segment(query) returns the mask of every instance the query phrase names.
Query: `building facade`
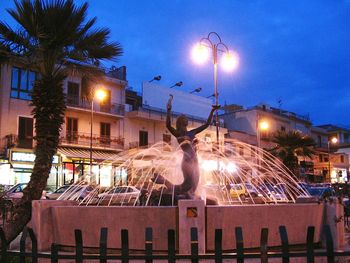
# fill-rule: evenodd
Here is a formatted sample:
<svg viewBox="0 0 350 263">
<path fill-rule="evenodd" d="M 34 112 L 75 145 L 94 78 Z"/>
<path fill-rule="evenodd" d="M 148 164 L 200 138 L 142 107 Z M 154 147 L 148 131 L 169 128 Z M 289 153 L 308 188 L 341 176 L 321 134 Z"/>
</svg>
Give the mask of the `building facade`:
<svg viewBox="0 0 350 263">
<path fill-rule="evenodd" d="M 127 85 L 125 67 L 121 68 L 109 70 L 98 82 L 90 86 L 90 90 L 102 89 L 106 95 L 103 101 L 99 102 L 94 99 L 93 104 L 84 96 L 82 84 L 82 76 L 77 73 L 68 77 L 64 82 L 64 91 L 66 95 L 66 105 L 65 120 L 60 135 L 60 142 L 58 151 L 53 160 L 53 164 L 48 183 L 51 188 L 56 188 L 61 185 L 77 181 L 80 177 L 93 174 L 98 182 L 105 186 L 114 182 L 117 171 L 113 171 L 114 167 L 102 164 L 101 161 L 107 160 L 124 149 L 125 86 Z M 35 158 L 33 151 L 35 146 L 34 121 L 31 111 L 30 100 L 34 81 L 39 75 L 35 72 L 15 64 L 8 64 L 2 63 L 1 67 L 0 88 L 0 110 L 1 166 L 2 173 L 0 181 L 1 184 L 12 184 L 29 181 Z M 90 152 L 92 152 L 92 167 L 90 167 Z M 93 144 L 90 150 L 90 143 Z"/>
</svg>

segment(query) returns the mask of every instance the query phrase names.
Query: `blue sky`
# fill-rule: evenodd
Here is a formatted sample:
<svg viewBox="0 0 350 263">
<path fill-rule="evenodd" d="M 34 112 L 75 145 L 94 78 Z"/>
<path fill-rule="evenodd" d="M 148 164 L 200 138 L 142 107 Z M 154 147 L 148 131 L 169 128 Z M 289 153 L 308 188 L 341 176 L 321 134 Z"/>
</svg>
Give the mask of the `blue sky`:
<svg viewBox="0 0 350 263">
<path fill-rule="evenodd" d="M 141 82 L 149 80 L 159 74 L 163 77 L 159 84 L 170 86 L 179 81 L 183 81 L 185 85 L 181 89 L 189 91 L 202 86 L 202 96 L 207 96 L 213 93 L 213 83 L 212 64 L 198 66 L 191 61 L 190 52 L 192 45 L 212 31 L 216 31 L 229 48 L 239 53 L 240 63 L 238 70 L 233 73 L 228 73 L 218 70 L 220 104 L 239 104 L 247 107 L 263 102 L 278 108 L 278 99 L 282 104 L 282 108 L 303 115 L 309 115 L 315 125 L 330 123 L 350 126 L 349 106 L 350 102 L 350 0 L 268 0 L 264 1 L 204 0 L 141 1 L 131 0 L 89 0 L 89 16 L 98 16 L 98 25 L 111 28 L 112 41 L 120 42 L 124 49 L 124 55 L 116 62 L 116 66 L 127 65 L 129 85 L 136 90 L 140 90 Z M 12 25 L 12 21 L 6 13 L 5 8 L 13 7 L 12 0 L 1 0 L 0 5 L 0 17 Z"/>
</svg>

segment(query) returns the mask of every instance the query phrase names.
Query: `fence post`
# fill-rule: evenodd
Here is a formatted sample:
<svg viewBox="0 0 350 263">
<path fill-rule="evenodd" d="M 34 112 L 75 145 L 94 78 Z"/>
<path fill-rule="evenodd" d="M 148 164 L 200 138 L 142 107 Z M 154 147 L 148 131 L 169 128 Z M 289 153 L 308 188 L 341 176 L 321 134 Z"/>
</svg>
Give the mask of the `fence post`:
<svg viewBox="0 0 350 263">
<path fill-rule="evenodd" d="M 100 233 L 100 246 L 99 251 L 100 249 L 100 263 L 106 263 L 107 261 L 107 247 L 108 229 L 106 228 L 101 228 Z"/>
<path fill-rule="evenodd" d="M 221 263 L 222 261 L 222 229 L 215 229 L 215 263 Z"/>
<path fill-rule="evenodd" d="M 176 252 L 175 245 L 175 230 L 171 229 L 169 229 L 168 232 L 168 263 L 175 263 L 175 250 Z"/>
<path fill-rule="evenodd" d="M 242 228 L 240 227 L 236 227 L 235 230 L 236 245 L 237 257 L 237 263 L 243 263 L 244 261 L 244 250 L 243 237 Z"/>
<path fill-rule="evenodd" d="M 309 226 L 307 230 L 307 263 L 314 263 L 314 237 L 315 227 L 313 226 Z"/>
<path fill-rule="evenodd" d="M 129 245 L 128 230 L 124 229 L 122 229 L 121 232 L 121 236 L 122 258 L 122 263 L 128 263 L 129 261 Z"/>
<path fill-rule="evenodd" d="M 25 241 L 26 243 L 27 236 L 28 230 L 27 232 L 27 227 L 24 227 L 20 241 L 20 263 L 25 263 L 25 258 L 26 246 Z"/>
<path fill-rule="evenodd" d="M 58 245 L 54 243 L 52 243 L 51 248 L 51 263 L 58 263 Z"/>
<path fill-rule="evenodd" d="M 334 263 L 334 247 L 333 240 L 330 227 L 329 225 L 324 225 L 324 231 L 326 239 L 326 244 L 327 258 L 327 262 L 330 263 Z"/>
<path fill-rule="evenodd" d="M 152 258 L 153 242 L 153 233 L 152 228 L 146 228 L 145 231 L 145 254 L 146 258 L 145 262 L 147 263 L 151 263 L 153 262 Z"/>
<path fill-rule="evenodd" d="M 38 250 L 37 239 L 32 228 L 28 228 L 28 232 L 31 240 L 32 246 L 32 263 L 37 263 L 38 261 Z"/>
<path fill-rule="evenodd" d="M 282 262 L 285 263 L 289 263 L 289 244 L 287 231 L 285 226 L 281 225 L 283 226 L 279 226 L 279 231 L 281 240 L 282 250 Z"/>
<path fill-rule="evenodd" d="M 198 263 L 198 232 L 197 228 L 192 227 L 190 231 L 191 241 L 191 263 Z"/>
<path fill-rule="evenodd" d="M 75 232 L 75 239 L 76 253 L 75 257 L 76 263 L 83 263 L 83 248 L 82 231 L 79 229 L 75 229 L 74 234 Z"/>
<path fill-rule="evenodd" d="M 1 263 L 7 263 L 7 250 L 8 246 L 4 231 L 3 232 L 3 228 L 0 227 L 0 231 L 1 247 Z"/>
<path fill-rule="evenodd" d="M 268 228 L 262 228 L 261 233 L 260 247 L 261 257 L 261 263 L 267 263 L 268 261 L 268 257 L 267 253 L 268 249 Z"/>
</svg>

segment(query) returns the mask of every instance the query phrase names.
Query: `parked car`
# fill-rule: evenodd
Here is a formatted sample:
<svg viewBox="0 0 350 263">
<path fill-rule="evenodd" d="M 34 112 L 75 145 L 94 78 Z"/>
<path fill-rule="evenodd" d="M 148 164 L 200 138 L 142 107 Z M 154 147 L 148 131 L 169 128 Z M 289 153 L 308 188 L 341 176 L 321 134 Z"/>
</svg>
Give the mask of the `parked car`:
<svg viewBox="0 0 350 263">
<path fill-rule="evenodd" d="M 230 194 L 232 198 L 237 198 L 242 199 L 244 200 L 246 196 L 247 192 L 246 187 L 242 184 L 230 184 L 231 189 L 230 190 Z"/>
<path fill-rule="evenodd" d="M 335 192 L 333 188 L 329 187 L 310 187 L 309 186 L 308 191 L 311 196 L 319 197 L 318 198 L 322 199 L 335 197 Z"/>
<path fill-rule="evenodd" d="M 141 191 L 135 187 L 133 186 L 118 186 L 116 187 L 111 189 L 104 193 L 99 194 L 98 197 L 98 204 L 103 205 L 130 205 L 137 204 L 140 196 L 141 195 Z"/>
<path fill-rule="evenodd" d="M 90 186 L 80 185 L 64 185 L 52 193 L 51 194 L 47 194 L 47 199 L 54 200 L 61 199 L 65 199 L 81 201 L 82 200 L 90 194 L 94 189 L 94 188 Z"/>
<path fill-rule="evenodd" d="M 263 196 L 259 193 L 258 189 L 252 184 L 250 183 L 246 183 L 244 184 L 247 192 L 246 195 L 249 197 L 255 198 L 259 196 Z"/>
<path fill-rule="evenodd" d="M 17 202 L 22 198 L 24 188 L 26 188 L 28 184 L 26 183 L 18 183 L 12 187 L 2 195 L 4 199 L 9 199 L 14 202 L 16 203 Z M 44 190 L 42 194 L 42 198 L 40 199 L 46 199 L 46 191 Z"/>
</svg>

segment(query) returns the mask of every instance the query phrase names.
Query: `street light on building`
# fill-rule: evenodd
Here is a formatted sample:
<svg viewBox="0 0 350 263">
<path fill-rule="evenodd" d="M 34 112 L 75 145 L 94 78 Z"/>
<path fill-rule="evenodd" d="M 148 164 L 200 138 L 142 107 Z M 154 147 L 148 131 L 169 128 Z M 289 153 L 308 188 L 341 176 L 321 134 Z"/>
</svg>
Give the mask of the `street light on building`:
<svg viewBox="0 0 350 263">
<path fill-rule="evenodd" d="M 190 94 L 194 93 L 198 93 L 201 92 L 202 89 L 203 88 L 199 87 L 195 89 L 190 92 Z"/>
<path fill-rule="evenodd" d="M 161 80 L 161 76 L 159 75 L 157 76 L 156 76 L 148 82 L 153 82 L 154 80 L 159 81 Z"/>
<path fill-rule="evenodd" d="M 331 168 L 330 153 L 330 145 L 332 144 L 336 144 L 338 141 L 337 137 L 332 137 L 332 138 L 328 140 L 327 144 L 328 148 L 328 178 L 329 176 L 328 180 L 325 181 L 330 182 L 331 182 Z"/>
<path fill-rule="evenodd" d="M 96 99 L 100 102 L 101 102 L 106 98 L 107 94 L 105 90 L 101 89 L 92 89 L 91 104 L 91 109 L 90 128 L 90 159 L 90 178 L 92 175 L 92 168 L 93 150 L 93 120 L 94 104 L 94 100 Z"/>
<path fill-rule="evenodd" d="M 183 83 L 184 82 L 180 81 L 178 82 L 168 88 L 172 88 L 176 86 L 179 87 L 183 85 Z"/>
<path fill-rule="evenodd" d="M 218 52 L 222 52 L 223 54 L 222 58 L 220 63 L 224 70 L 229 71 L 233 71 L 238 67 L 239 61 L 238 55 L 234 52 L 230 51 L 226 45 L 222 41 L 219 35 L 215 32 L 210 32 L 206 37 L 202 38 L 198 44 L 196 44 L 192 51 L 192 59 L 198 64 L 202 64 L 208 60 L 209 56 L 209 51 L 212 50 L 212 56 L 214 79 L 214 87 L 215 105 L 218 106 L 219 104 L 217 81 Z M 218 109 L 216 109 L 215 119 L 216 129 L 216 142 L 219 146 L 219 124 Z"/>
</svg>

